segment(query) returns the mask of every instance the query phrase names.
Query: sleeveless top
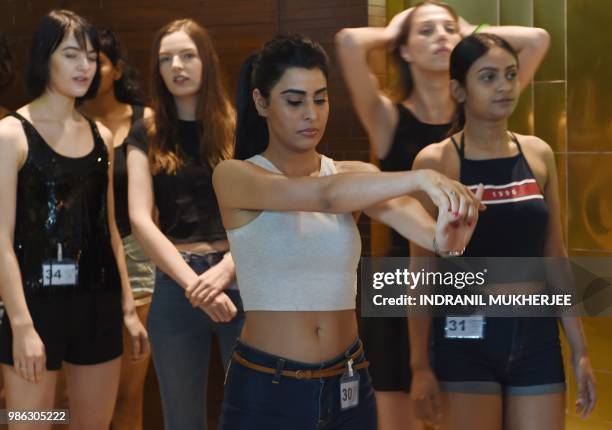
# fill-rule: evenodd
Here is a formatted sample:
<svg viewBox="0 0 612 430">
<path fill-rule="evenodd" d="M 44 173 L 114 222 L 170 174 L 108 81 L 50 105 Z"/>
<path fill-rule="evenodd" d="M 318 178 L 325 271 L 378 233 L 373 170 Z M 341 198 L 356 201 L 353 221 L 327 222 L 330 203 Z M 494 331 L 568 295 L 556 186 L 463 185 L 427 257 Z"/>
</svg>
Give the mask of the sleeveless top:
<svg viewBox="0 0 612 430">
<path fill-rule="evenodd" d="M 127 136 L 120 146 L 114 148 L 114 158 L 113 185 L 115 201 L 115 216 L 117 227 L 122 238 L 131 234 L 131 230 L 128 211 L 128 185 L 127 160 Z M 133 127 L 135 122 L 143 118 L 144 110 L 144 106 L 132 105 L 133 114 L 131 118 L 131 127 Z"/>
<path fill-rule="evenodd" d="M 330 311 L 355 308 L 357 277 L 356 272 L 361 250 L 361 238 L 351 213 L 339 214 L 296 211 L 262 211 L 255 219 L 243 226 L 227 231 L 231 252 L 236 265 L 237 280 L 245 310 L 286 311 Z M 258 154 L 246 160 L 271 172 L 282 174 L 270 161 Z M 322 155 L 319 177 L 337 173 L 333 160 Z"/>
<path fill-rule="evenodd" d="M 396 106 L 399 114 L 399 118 L 391 146 L 388 153 L 384 158 L 379 160 L 381 170 L 386 171 L 403 171 L 412 169 L 413 162 L 419 152 L 428 145 L 434 143 L 444 140 L 447 136 L 452 124 L 430 124 L 419 121 L 410 110 L 401 103 L 397 103 Z M 391 238 L 391 247 L 387 256 L 409 256 L 409 245 L 408 240 L 392 229 Z"/>
<path fill-rule="evenodd" d="M 172 175 L 161 170 L 153 176 L 153 187 L 155 202 L 159 211 L 159 230 L 175 244 L 202 242 L 210 242 L 227 239 L 226 233 L 223 227 L 217 200 L 212 184 L 212 169 L 207 162 L 201 161 L 199 146 L 200 142 L 197 122 L 179 120 L 176 146 L 184 159 L 184 164 Z M 144 121 L 140 120 L 135 123 L 131 130 L 126 143 L 135 147 L 148 154 L 148 132 Z"/>
<path fill-rule="evenodd" d="M 514 134 L 510 135 L 520 151 L 516 156 L 502 158 L 478 160 L 466 159 L 464 155 L 464 137 L 462 133 L 460 146 L 453 138 L 452 141 L 460 157 L 460 182 L 474 190 L 480 182 L 484 185 L 483 203 L 487 205 L 487 210 L 481 213 L 473 235 L 464 253 L 465 257 L 539 257 L 543 256 L 548 220 L 548 208 L 542 192 Z"/>
<path fill-rule="evenodd" d="M 52 149 L 29 121 L 15 111 L 9 114 L 21 121 L 27 139 L 28 151 L 26 161 L 18 173 L 16 205 L 16 219 L 14 233 L 14 248 L 20 269 L 25 295 L 45 295 L 57 292 L 88 290 L 120 291 L 121 287 L 117 266 L 111 244 L 107 211 L 108 168 L 109 162 L 107 148 L 94 122 L 88 120 L 93 136 L 94 146 L 90 153 L 82 157 L 74 158 L 63 156 Z M 62 249 L 63 259 L 72 260 L 78 265 L 78 275 L 76 285 L 43 285 L 43 263 L 58 258 L 58 244 Z"/>
</svg>

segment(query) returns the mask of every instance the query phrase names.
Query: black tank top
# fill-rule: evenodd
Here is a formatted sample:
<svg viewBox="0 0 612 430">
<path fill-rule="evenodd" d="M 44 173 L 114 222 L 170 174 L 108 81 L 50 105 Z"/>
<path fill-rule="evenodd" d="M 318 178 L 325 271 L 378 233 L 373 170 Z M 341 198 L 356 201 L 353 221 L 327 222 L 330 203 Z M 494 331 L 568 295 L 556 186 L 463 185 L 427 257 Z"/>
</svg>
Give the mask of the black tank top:
<svg viewBox="0 0 612 430">
<path fill-rule="evenodd" d="M 127 153 L 127 136 L 120 146 L 114 148 L 114 170 L 113 174 L 115 205 L 115 216 L 117 227 L 122 238 L 128 236 L 131 232 L 128 209 L 128 178 L 126 157 Z M 131 118 L 131 127 L 133 127 L 135 122 L 143 118 L 144 110 L 144 106 L 132 105 L 133 114 Z"/>
<path fill-rule="evenodd" d="M 460 156 L 460 182 L 474 190 L 480 182 L 485 186 L 483 201 L 487 206 L 487 211 L 481 212 L 472 238 L 465 251 L 464 256 L 475 257 L 543 257 L 548 219 L 548 208 L 542 192 L 525 158 L 520 144 L 514 134 L 510 135 L 520 151 L 516 156 L 494 159 L 476 160 L 466 159 L 464 155 L 464 135 L 462 134 L 460 146 L 452 137 L 452 142 Z"/>
<path fill-rule="evenodd" d="M 48 294 L 63 291 L 96 290 L 119 291 L 121 287 L 116 263 L 112 249 L 107 217 L 108 155 L 107 148 L 94 123 L 88 119 L 93 134 L 94 146 L 91 152 L 83 157 L 73 158 L 63 156 L 54 151 L 45 141 L 30 122 L 16 112 L 9 114 L 21 121 L 27 139 L 28 151 L 26 160 L 18 174 L 14 247 L 21 273 L 25 296 Z M 78 264 L 78 280 L 75 286 L 44 286 L 42 266 L 47 261 L 57 258 L 59 243 L 62 247 L 63 258 L 73 260 Z"/>
<path fill-rule="evenodd" d="M 428 145 L 434 143 L 444 140 L 447 136 L 452 124 L 430 124 L 424 123 L 418 120 L 411 111 L 399 102 L 396 106 L 399 114 L 398 123 L 389 152 L 384 159 L 379 160 L 382 171 L 403 171 L 411 169 L 417 154 Z M 409 256 L 409 244 L 406 239 L 394 230 L 392 230 L 391 241 L 391 247 L 387 255 L 392 256 Z"/>
</svg>

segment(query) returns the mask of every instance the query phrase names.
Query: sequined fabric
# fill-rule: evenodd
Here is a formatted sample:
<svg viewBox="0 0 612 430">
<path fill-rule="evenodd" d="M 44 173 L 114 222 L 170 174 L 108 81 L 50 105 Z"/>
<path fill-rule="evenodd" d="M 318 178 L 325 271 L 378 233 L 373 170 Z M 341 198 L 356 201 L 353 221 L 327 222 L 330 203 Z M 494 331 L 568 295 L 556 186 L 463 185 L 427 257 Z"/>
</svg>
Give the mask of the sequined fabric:
<svg viewBox="0 0 612 430">
<path fill-rule="evenodd" d="M 22 122 L 28 145 L 28 153 L 26 161 L 18 175 L 14 247 L 20 268 L 24 288 L 26 295 L 50 294 L 62 291 L 89 290 L 120 290 L 119 276 L 111 244 L 107 218 L 108 154 L 104 143 L 94 123 L 90 121 L 94 142 L 93 150 L 87 155 L 77 158 L 66 157 L 54 151 L 30 123 L 20 115 L 11 113 Z M 75 286 L 44 286 L 42 266 L 45 261 L 57 259 L 58 243 L 62 246 L 63 259 L 73 259 L 78 265 L 78 280 Z"/>
</svg>

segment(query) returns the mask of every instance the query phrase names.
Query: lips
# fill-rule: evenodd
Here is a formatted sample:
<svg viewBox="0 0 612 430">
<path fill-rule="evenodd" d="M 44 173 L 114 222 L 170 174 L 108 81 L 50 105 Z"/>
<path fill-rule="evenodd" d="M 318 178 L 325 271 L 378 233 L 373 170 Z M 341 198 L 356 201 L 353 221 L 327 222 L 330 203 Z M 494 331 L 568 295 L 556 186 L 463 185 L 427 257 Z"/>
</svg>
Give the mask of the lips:
<svg viewBox="0 0 612 430">
<path fill-rule="evenodd" d="M 78 84 L 83 85 L 88 84 L 90 80 L 88 77 L 82 76 L 78 76 L 71 78 Z"/>
<path fill-rule="evenodd" d="M 308 128 L 299 131 L 300 134 L 306 137 L 316 137 L 319 132 L 319 130 L 315 128 Z"/>
<path fill-rule="evenodd" d="M 442 47 L 438 47 L 434 52 L 434 54 L 446 53 L 450 53 L 451 51 L 448 47 L 444 46 L 440 46 Z"/>
<path fill-rule="evenodd" d="M 180 75 L 173 78 L 173 82 L 180 85 L 181 84 L 183 84 L 189 80 L 189 78 L 183 75 Z"/>
<path fill-rule="evenodd" d="M 495 100 L 493 102 L 497 104 L 509 104 L 514 102 L 515 100 L 512 98 L 505 98 L 501 99 Z"/>
</svg>

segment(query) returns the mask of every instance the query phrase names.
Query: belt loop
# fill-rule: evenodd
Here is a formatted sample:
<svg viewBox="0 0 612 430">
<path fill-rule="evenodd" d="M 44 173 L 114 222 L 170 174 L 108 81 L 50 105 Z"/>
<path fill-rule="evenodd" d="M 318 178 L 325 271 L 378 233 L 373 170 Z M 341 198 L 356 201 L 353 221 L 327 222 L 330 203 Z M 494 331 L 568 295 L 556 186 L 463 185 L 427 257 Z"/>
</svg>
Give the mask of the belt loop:
<svg viewBox="0 0 612 430">
<path fill-rule="evenodd" d="M 275 373 L 272 382 L 274 384 L 279 384 L 282 374 L 282 372 L 284 369 L 286 361 L 285 359 L 279 358 L 277 362 Z"/>
</svg>

